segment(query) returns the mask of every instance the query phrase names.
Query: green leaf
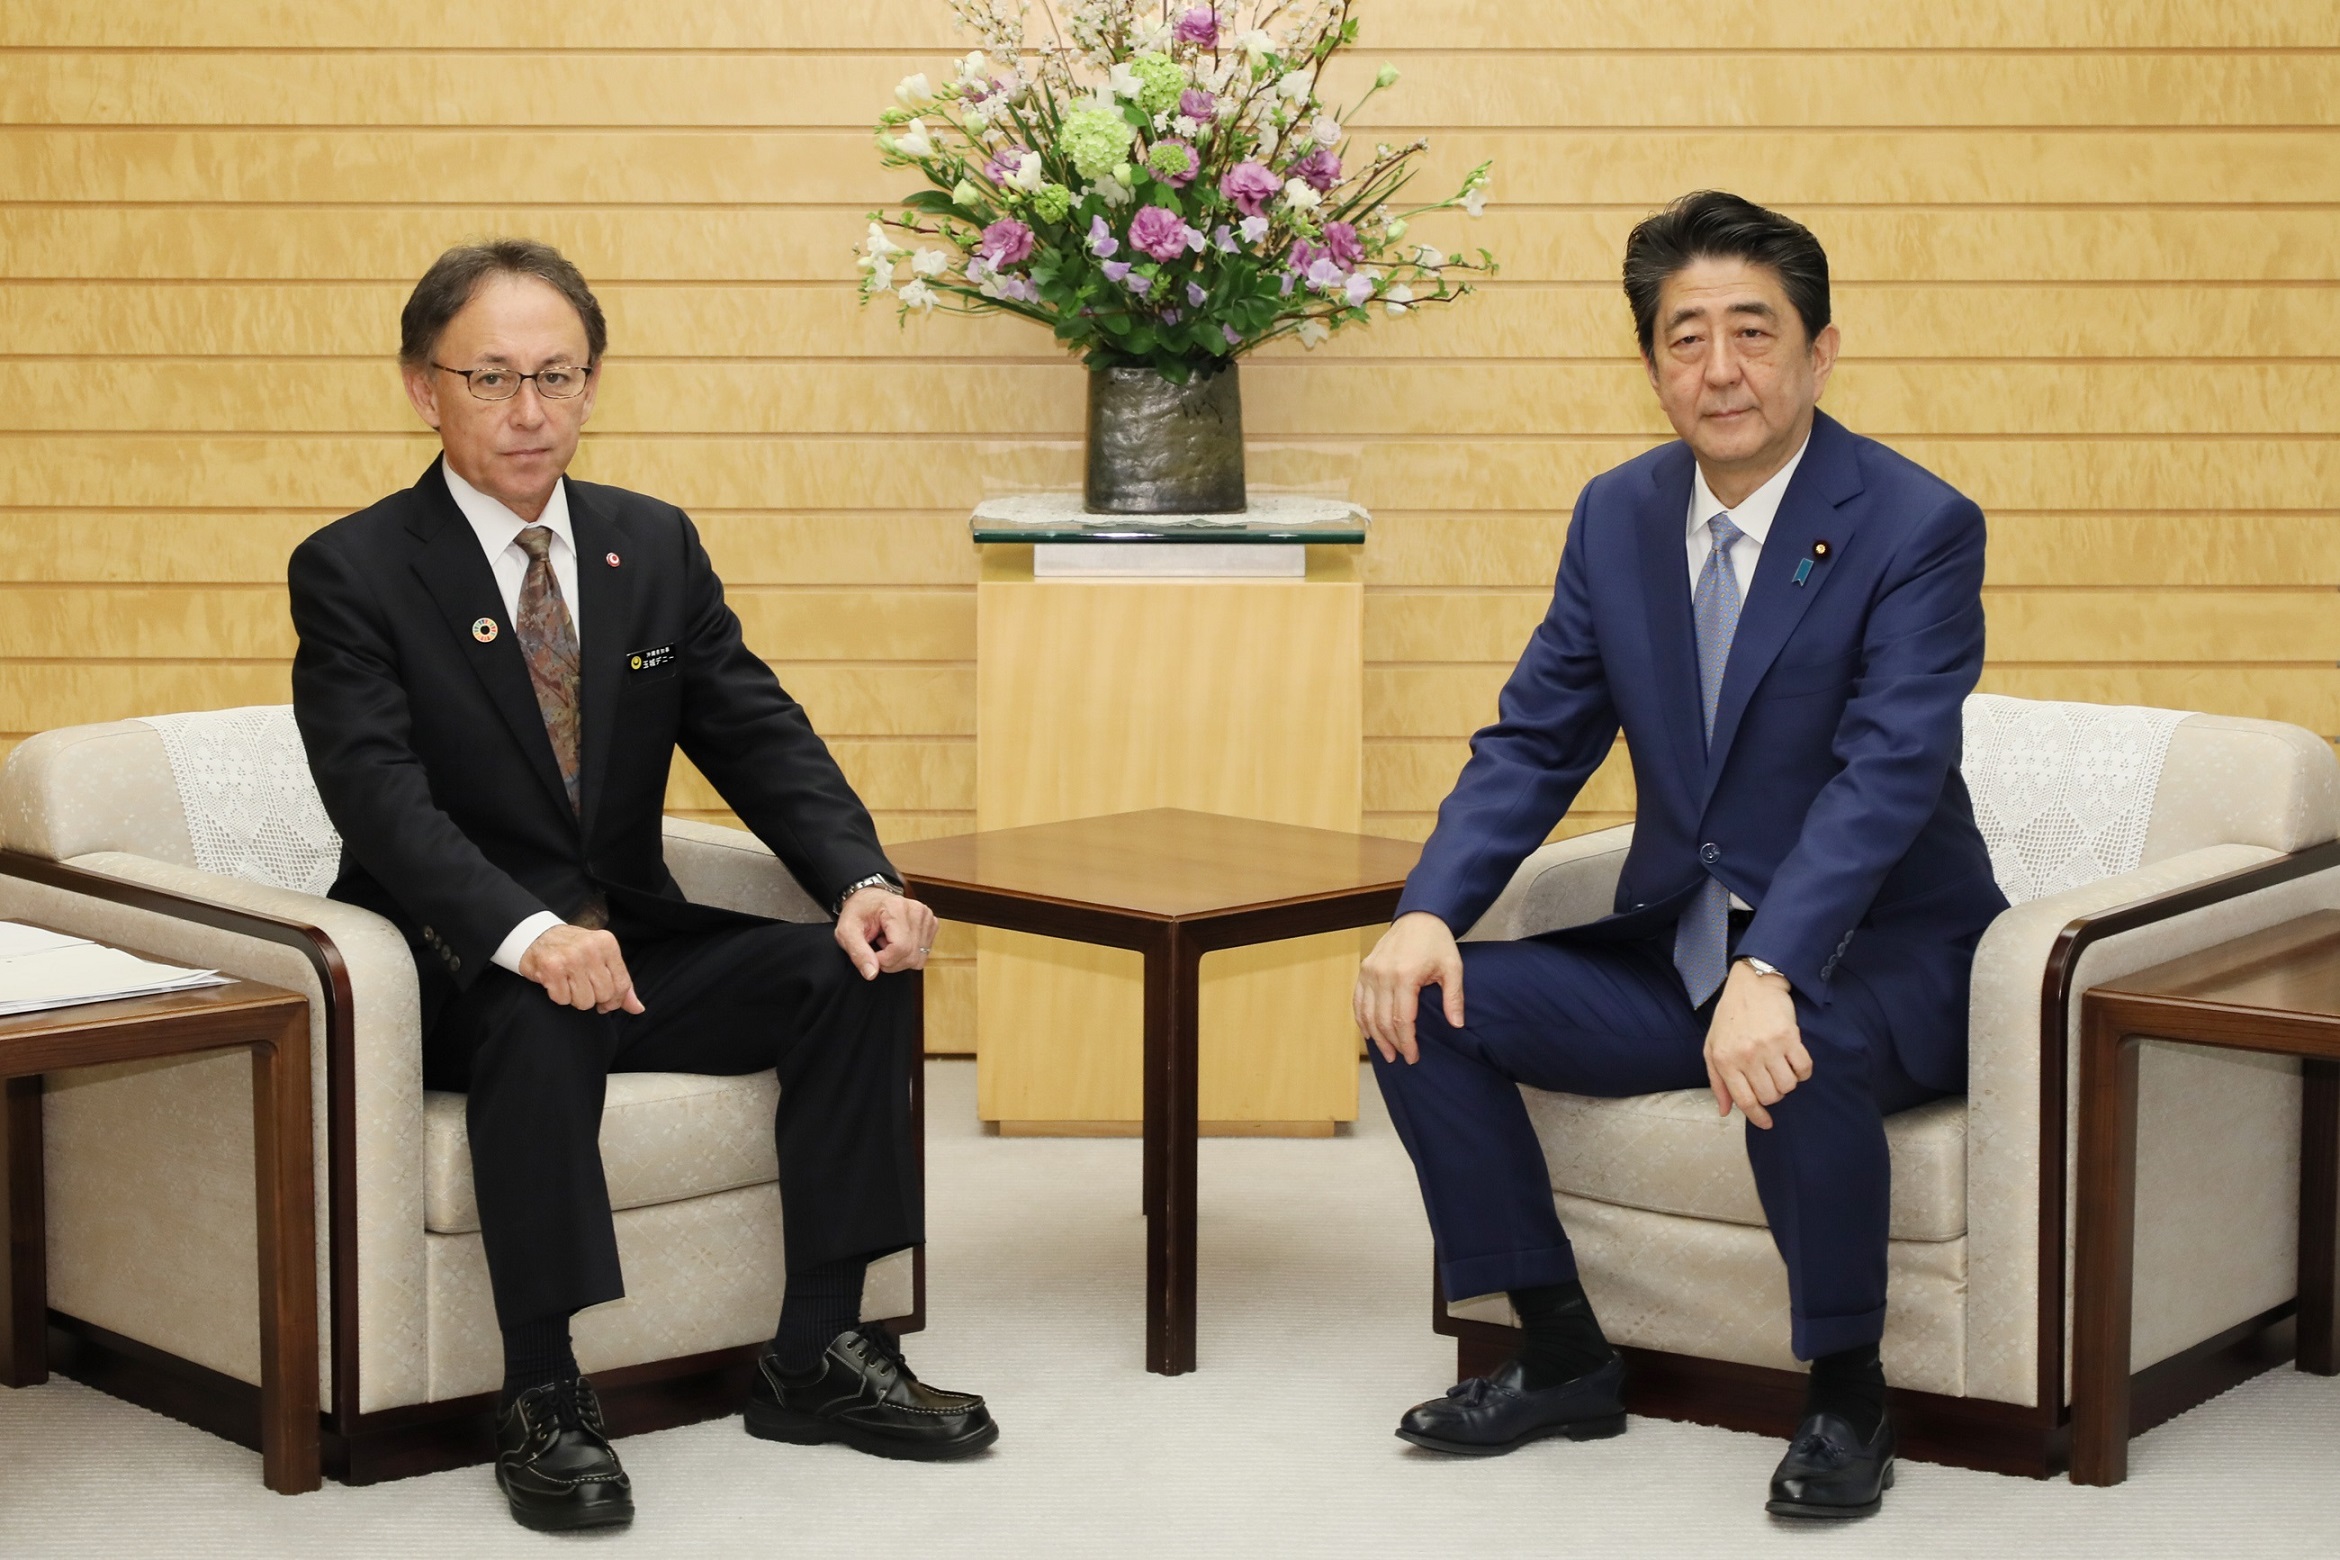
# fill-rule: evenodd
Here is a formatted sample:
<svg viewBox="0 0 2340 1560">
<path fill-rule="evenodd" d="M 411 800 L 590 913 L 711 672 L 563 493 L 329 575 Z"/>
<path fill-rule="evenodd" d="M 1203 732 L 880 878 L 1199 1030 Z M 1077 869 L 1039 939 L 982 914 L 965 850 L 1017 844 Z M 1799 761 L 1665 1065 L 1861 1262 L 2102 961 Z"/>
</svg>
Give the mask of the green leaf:
<svg viewBox="0 0 2340 1560">
<path fill-rule="evenodd" d="M 921 190 L 902 198 L 902 205 L 907 208 L 931 215 L 946 216 L 954 214 L 958 209 L 947 191 L 937 190 Z"/>
</svg>

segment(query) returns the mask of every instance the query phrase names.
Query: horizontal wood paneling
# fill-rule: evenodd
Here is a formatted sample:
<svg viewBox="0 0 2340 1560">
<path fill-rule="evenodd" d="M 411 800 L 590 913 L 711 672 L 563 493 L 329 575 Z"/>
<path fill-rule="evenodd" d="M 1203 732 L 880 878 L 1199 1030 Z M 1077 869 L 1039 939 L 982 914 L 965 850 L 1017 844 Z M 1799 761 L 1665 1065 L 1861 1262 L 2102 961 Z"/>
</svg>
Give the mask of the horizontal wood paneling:
<svg viewBox="0 0 2340 1560">
<path fill-rule="evenodd" d="M 1831 378 L 1825 403 L 1839 418 L 1880 438 L 2217 435 L 2340 435 L 2335 363 L 1846 363 Z M 897 364 L 827 361 L 783 363 L 621 362 L 607 367 L 590 427 L 599 435 L 887 434 L 1078 439 L 1085 418 L 1085 386 L 1058 363 L 976 365 L 935 379 L 905 397 Z M 1662 439 L 1670 430 L 1640 376 L 1619 363 L 1338 363 L 1280 359 L 1245 368 L 1247 432 L 1258 438 L 1311 438 L 1330 421 L 1348 437 L 1423 437 L 1466 426 L 1483 439 L 1614 434 Z M 0 362 L 0 432 L 255 432 L 404 435 L 415 418 L 392 369 L 377 360 L 150 359 L 94 396 L 88 359 Z"/>
<path fill-rule="evenodd" d="M 614 356 L 578 475 L 652 491 L 690 507 L 756 648 L 806 706 L 893 841 L 973 827 L 973 557 L 964 516 L 980 495 L 1078 482 L 1079 375 L 1015 321 L 897 323 L 853 297 L 850 255 L 871 206 L 909 186 L 877 166 L 867 127 L 896 78 L 965 50 L 942 0 L 706 0 L 662 9 L 631 0 L 177 0 L 168 7 L 36 0 L 0 12 L 0 749 L 48 725 L 287 697 L 283 562 L 302 535 L 416 477 L 432 457 L 389 363 L 406 288 L 450 242 L 518 231 L 560 244 L 592 277 L 612 317 Z M 1258 360 L 1245 375 L 1256 484 L 1345 492 L 1377 513 L 1366 551 L 1366 827 L 1420 838 L 1543 608 L 1577 489 L 1661 438 L 1615 278 L 1631 224 L 1683 188 L 1728 186 L 1793 211 L 1828 244 L 1846 356 L 1827 405 L 1976 497 L 1990 518 L 1988 688 L 2269 716 L 2340 736 L 2340 557 L 2340 14 L 2325 0 L 1964 0 L 1715 6 L 1710 0 L 1364 0 L 1364 42 L 1335 88 L 1392 59 L 1405 80 L 1356 121 L 1375 138 L 1432 129 L 1431 187 L 1484 156 L 1497 159 L 1489 215 L 1423 219 L 1423 241 L 1496 249 L 1504 271 L 1471 302 Z M 972 939 L 949 928 L 929 984 L 930 1039 L 945 1049 L 972 1043 Z M 1621 752 L 1594 776 L 1560 834 L 1627 821 L 1634 792 Z M 680 764 L 676 811 L 729 821 L 720 797 Z"/>
<path fill-rule="evenodd" d="M 1569 126 L 1666 127 L 1692 121 L 1745 127 L 2138 126 L 2329 125 L 2340 112 L 2340 58 L 2325 54 L 2199 56 L 2088 51 L 1987 57 L 1961 52 L 1805 56 L 1793 72 L 1752 72 L 1735 52 L 1542 51 L 1523 48 L 1397 60 L 1411 75 L 1404 93 L 1384 95 L 1351 121 L 1361 129 L 1394 123 L 1542 129 L 1558 118 Z M 899 53 L 427 52 L 323 54 L 262 48 L 194 53 L 63 52 L 20 56 L 0 67 L 0 122 L 62 125 L 524 127 L 545 124 L 866 129 L 906 68 Z M 1380 60 L 1363 53 L 1329 72 L 1328 93 L 1337 104 L 1361 98 Z"/>
<path fill-rule="evenodd" d="M 1519 6 L 1510 0 L 1407 0 L 1365 11 L 1365 48 L 1684 49 L 1818 51 L 1868 49 L 2332 48 L 2340 45 L 2340 22 L 2316 3 L 2236 7 L 2225 0 L 1952 0 L 1932 6 L 1881 5 L 1874 0 L 1810 0 L 1796 7 L 1716 7 L 1702 0 L 1574 0 L 1566 7 Z M 357 0 L 179 0 L 167 7 L 122 6 L 113 0 L 50 0 L 0 13 L 0 47 L 439 49 L 454 47 L 509 49 L 906 50 L 943 54 L 963 40 L 932 0 L 868 0 L 848 8 L 736 0 L 696 0 L 688 7 L 645 8 L 629 0 L 575 0 L 553 11 L 532 0 L 412 0 L 389 10 Z"/>
<path fill-rule="evenodd" d="M 852 282 L 848 251 L 867 228 L 863 207 L 907 186 L 879 185 L 851 209 L 609 208 L 571 196 L 531 202 L 507 190 L 486 204 L 452 205 L 442 191 L 417 182 L 409 206 L 310 209 L 265 205 L 120 205 L 89 196 L 34 204 L 18 195 L 0 228 L 0 275 L 36 278 L 383 280 L 403 294 L 434 256 L 453 242 L 517 231 L 562 247 L 599 284 L 629 281 Z M 2188 202 L 2168 207 L 1871 207 L 1864 191 L 1848 186 L 1833 200 L 1794 211 L 1825 229 L 1833 279 L 1854 283 L 2113 283 L 2340 280 L 2340 213 L 2328 207 L 2244 207 L 2210 201 L 2206 190 L 2187 188 Z M 1617 207 L 1491 207 L 1477 223 L 1452 214 L 1422 219 L 1416 236 L 1449 249 L 1492 248 L 1500 257 L 1504 282 L 1573 281 L 1615 286 L 1623 243 L 1635 221 L 1669 196 L 1654 192 Z M 395 348 L 395 312 L 381 324 L 383 353 Z M 1025 353 L 1045 351 L 1045 343 L 1027 333 Z M 2152 136 L 2137 151 L 2149 162 Z"/>
<path fill-rule="evenodd" d="M 902 181 L 879 168 L 867 132 L 763 130 L 437 129 L 289 130 L 0 127 L 0 184 L 21 200 L 399 204 L 428 189 L 432 200 L 491 204 L 533 188 L 594 204 L 866 204 Z M 2174 188 L 2215 204 L 2332 202 L 2340 198 L 2340 165 L 2325 129 L 2192 130 L 2155 137 L 2155 156 L 2139 157 L 2138 134 L 2125 128 L 2054 131 L 1771 130 L 1646 129 L 1628 134 L 1556 127 L 1507 135 L 1472 129 L 1440 134 L 1425 164 L 1425 186 L 1454 182 L 1465 169 L 1501 154 L 1503 197 L 1532 204 L 1645 202 L 1648 191 L 1721 185 L 1787 204 L 1828 202 L 1855 188 L 1866 204 L 2126 204 L 2164 202 Z"/>
<path fill-rule="evenodd" d="M 577 475 L 658 493 L 690 509 L 844 509 L 882 495 L 889 507 L 936 509 L 992 491 L 1079 485 L 1079 448 L 1069 431 L 1061 441 L 678 435 L 651 438 L 588 434 Z M 219 508 L 356 508 L 426 470 L 436 447 L 420 435 L 316 437 L 0 434 L 0 507 L 187 507 L 192 496 Z M 1986 508 L 2085 510 L 2315 509 L 2340 486 L 2340 441 L 2293 438 L 2188 438 L 2150 440 L 1904 438 L 1895 447 L 1952 482 Z M 1472 438 L 1359 441 L 1345 429 L 1254 452 L 1255 479 L 1266 483 L 1287 451 L 1319 448 L 1332 469 L 1350 472 L 1353 497 L 1378 509 L 1465 511 L 1538 507 L 1573 496 L 1587 479 L 1646 450 L 1654 440 L 1596 436 L 1492 441 Z"/>
<path fill-rule="evenodd" d="M 1833 288 L 1833 313 L 1847 344 L 1846 369 L 1896 359 L 2271 360 L 2335 358 L 2332 291 L 2322 285 L 2174 281 L 2120 288 L 1976 283 L 1954 289 L 1857 282 Z M 346 358 L 364 360 L 380 383 L 407 287 L 391 282 L 182 284 L 0 281 L 0 338 L 15 356 L 87 358 Z M 599 286 L 619 370 L 655 358 L 696 365 L 736 358 L 916 360 L 943 352 L 972 360 L 1062 364 L 1048 344 L 1022 322 L 1005 319 L 932 321 L 904 330 L 884 310 L 863 308 L 847 280 L 815 285 L 620 283 Z M 1632 388 L 1633 330 L 1613 280 L 1496 283 L 1470 304 L 1335 338 L 1311 354 L 1281 348 L 1261 356 L 1264 363 L 1455 359 L 1595 363 Z"/>
</svg>

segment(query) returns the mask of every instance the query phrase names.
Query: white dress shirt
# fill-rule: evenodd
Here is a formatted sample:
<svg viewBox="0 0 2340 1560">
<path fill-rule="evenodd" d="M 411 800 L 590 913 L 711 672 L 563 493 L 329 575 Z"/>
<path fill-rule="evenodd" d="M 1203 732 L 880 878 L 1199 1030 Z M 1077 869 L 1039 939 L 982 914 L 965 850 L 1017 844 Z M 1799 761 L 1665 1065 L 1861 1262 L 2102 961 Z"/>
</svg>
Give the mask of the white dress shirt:
<svg viewBox="0 0 2340 1560">
<path fill-rule="evenodd" d="M 1696 468 L 1686 522 L 1687 556 L 1692 595 L 1714 545 L 1709 523 L 1715 516 L 1727 514 L 1742 534 L 1732 546 L 1729 561 L 1736 577 L 1743 601 L 1785 491 L 1810 443 L 1808 438 L 1784 466 L 1734 508 L 1721 503 L 1712 492 L 1701 469 Z M 1730 896 L 1730 907 L 1736 911 L 1753 908 L 1735 893 Z"/>
<path fill-rule="evenodd" d="M 444 461 L 441 468 L 450 493 L 476 535 L 495 578 L 509 622 L 516 630 L 520 595 L 531 559 L 517 541 L 528 524 L 502 503 L 472 486 Z M 556 484 L 539 522 L 554 534 L 547 558 L 581 644 L 582 635 L 577 590 L 577 554 L 567 505 L 565 479 Z M 491 956 L 493 963 L 517 974 L 527 949 L 548 929 L 565 923 L 548 909 L 526 917 L 509 932 Z"/>
</svg>

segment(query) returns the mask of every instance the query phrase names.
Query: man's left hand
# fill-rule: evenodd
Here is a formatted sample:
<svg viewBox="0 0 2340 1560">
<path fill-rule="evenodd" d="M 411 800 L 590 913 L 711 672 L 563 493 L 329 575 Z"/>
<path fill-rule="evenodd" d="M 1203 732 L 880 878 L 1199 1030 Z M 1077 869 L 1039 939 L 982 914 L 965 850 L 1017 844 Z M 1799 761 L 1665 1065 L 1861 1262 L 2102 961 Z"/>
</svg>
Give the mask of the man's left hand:
<svg viewBox="0 0 2340 1560">
<path fill-rule="evenodd" d="M 885 888 L 872 886 L 858 891 L 842 907 L 835 926 L 835 938 L 864 979 L 875 979 L 879 974 L 924 969 L 934 940 L 938 919 L 927 905 Z"/>
<path fill-rule="evenodd" d="M 1709 1029 L 1704 1054 L 1710 1084 L 1721 1114 L 1727 1116 L 1735 1103 L 1753 1126 L 1767 1130 L 1774 1124 L 1766 1107 L 1776 1103 L 1812 1074 L 1813 1062 L 1801 1039 L 1790 985 L 1784 976 L 1761 974 L 1742 960 L 1732 964 Z"/>
</svg>

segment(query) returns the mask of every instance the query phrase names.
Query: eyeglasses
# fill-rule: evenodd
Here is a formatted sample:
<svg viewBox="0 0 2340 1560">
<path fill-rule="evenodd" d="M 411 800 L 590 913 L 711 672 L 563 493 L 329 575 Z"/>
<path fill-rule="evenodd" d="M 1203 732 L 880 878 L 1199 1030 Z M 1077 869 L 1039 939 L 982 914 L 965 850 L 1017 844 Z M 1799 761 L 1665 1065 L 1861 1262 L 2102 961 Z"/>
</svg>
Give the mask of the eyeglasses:
<svg viewBox="0 0 2340 1560">
<path fill-rule="evenodd" d="M 560 400 L 572 398 L 583 393 L 594 369 L 569 365 L 553 365 L 528 375 L 510 369 L 494 367 L 462 370 L 433 362 L 430 367 L 463 377 L 471 395 L 483 401 L 498 402 L 514 398 L 524 381 L 535 380 L 538 394 L 545 399 Z"/>
</svg>

